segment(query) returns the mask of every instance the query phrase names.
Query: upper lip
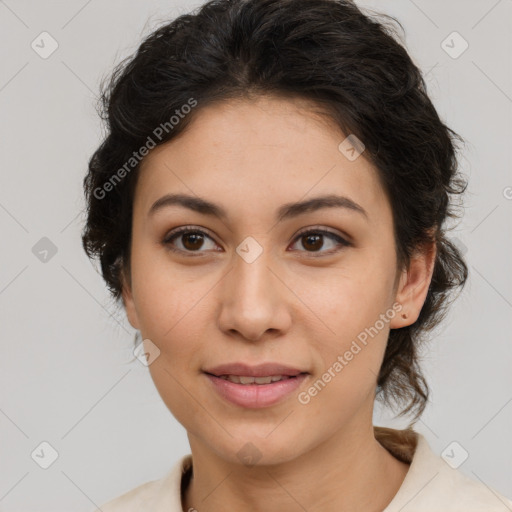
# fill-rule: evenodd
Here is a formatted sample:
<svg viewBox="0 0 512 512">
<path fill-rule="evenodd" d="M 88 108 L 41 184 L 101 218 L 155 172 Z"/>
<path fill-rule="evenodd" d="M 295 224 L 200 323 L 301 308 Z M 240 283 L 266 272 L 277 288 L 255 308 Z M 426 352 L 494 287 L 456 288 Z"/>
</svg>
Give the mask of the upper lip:
<svg viewBox="0 0 512 512">
<path fill-rule="evenodd" d="M 247 376 L 255 377 L 274 376 L 282 375 L 285 376 L 295 376 L 306 372 L 296 368 L 277 363 L 266 363 L 252 366 L 239 362 L 220 365 L 206 369 L 205 372 L 216 376 L 226 375 Z"/>
</svg>

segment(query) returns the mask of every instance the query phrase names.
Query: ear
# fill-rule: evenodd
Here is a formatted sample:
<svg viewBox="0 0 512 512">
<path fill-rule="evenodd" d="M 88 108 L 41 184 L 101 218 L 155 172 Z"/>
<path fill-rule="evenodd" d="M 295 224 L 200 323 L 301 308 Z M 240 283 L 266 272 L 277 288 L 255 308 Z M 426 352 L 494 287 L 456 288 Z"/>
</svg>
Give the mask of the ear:
<svg viewBox="0 0 512 512">
<path fill-rule="evenodd" d="M 129 321 L 131 325 L 134 329 L 140 330 L 138 317 L 133 298 L 132 288 L 130 276 L 126 276 L 126 272 L 121 270 L 122 294 L 122 298 L 125 310 Z"/>
<path fill-rule="evenodd" d="M 402 308 L 390 322 L 390 329 L 405 327 L 414 323 L 417 319 L 419 315 L 427 296 L 433 273 L 437 250 L 435 240 L 424 245 L 415 252 L 411 257 L 409 268 L 402 271 L 396 293 L 395 302 L 401 304 Z M 406 318 L 402 317 L 406 314 Z"/>
</svg>

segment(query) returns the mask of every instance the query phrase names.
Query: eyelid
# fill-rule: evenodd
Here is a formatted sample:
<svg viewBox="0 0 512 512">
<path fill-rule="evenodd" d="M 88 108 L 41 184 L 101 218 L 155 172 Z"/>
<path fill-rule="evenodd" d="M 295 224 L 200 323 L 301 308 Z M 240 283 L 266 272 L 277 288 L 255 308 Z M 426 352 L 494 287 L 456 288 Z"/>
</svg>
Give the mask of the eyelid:
<svg viewBox="0 0 512 512">
<path fill-rule="evenodd" d="M 352 244 L 352 240 L 350 236 L 342 231 L 336 230 L 332 230 L 331 228 L 325 227 L 321 225 L 314 225 L 303 228 L 295 235 L 294 240 L 299 236 L 310 231 L 322 233 L 327 233 L 340 238 L 344 240 L 348 244 Z"/>
<path fill-rule="evenodd" d="M 179 234 L 181 234 L 184 232 L 199 232 L 203 233 L 207 235 L 214 240 L 214 237 L 208 229 L 201 227 L 193 225 L 184 225 L 176 228 L 170 231 L 165 235 L 164 240 L 168 240 Z"/>
</svg>

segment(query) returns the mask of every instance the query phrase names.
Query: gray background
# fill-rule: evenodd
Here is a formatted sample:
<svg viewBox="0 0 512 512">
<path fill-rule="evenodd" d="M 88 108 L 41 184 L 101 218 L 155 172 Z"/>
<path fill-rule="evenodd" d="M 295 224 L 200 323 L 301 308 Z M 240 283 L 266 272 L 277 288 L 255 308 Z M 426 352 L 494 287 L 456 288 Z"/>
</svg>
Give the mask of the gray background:
<svg viewBox="0 0 512 512">
<path fill-rule="evenodd" d="M 0 360 L 0 511 L 87 511 L 148 480 L 160 478 L 189 449 L 186 434 L 161 401 L 146 368 L 137 359 L 131 363 L 133 332 L 123 313 L 117 313 L 100 276 L 82 251 L 80 236 L 83 219 L 82 181 L 88 159 L 103 135 L 94 107 L 100 79 L 123 57 L 135 51 L 142 38 L 164 21 L 201 4 L 197 1 L 90 0 L 52 1 L 0 0 L 0 224 L 2 231 L 0 270 L 0 319 L 2 331 L 2 356 Z M 510 147 L 512 143 L 511 0 L 448 1 L 406 0 L 357 3 L 397 16 L 406 29 L 406 44 L 415 62 L 425 71 L 430 94 L 443 120 L 469 142 L 460 163 L 470 181 L 464 218 L 452 235 L 464 249 L 470 270 L 469 282 L 424 357 L 424 368 L 432 390 L 432 401 L 417 426 L 439 455 L 454 440 L 470 454 L 459 470 L 512 497 L 512 343 L 512 278 L 509 265 L 512 260 L 512 181 Z M 44 60 L 30 45 L 45 30 L 59 43 L 56 51 Z M 58 452 L 58 459 L 47 469 L 42 469 L 31 456 L 44 440 Z M 441 43 L 455 30 L 470 44 L 457 59 L 447 54 Z M 375 424 L 405 426 L 377 407 Z M 461 48 L 461 39 L 447 39 L 452 52 Z M 49 245 L 48 238 L 58 251 L 54 255 L 40 252 Z"/>
</svg>

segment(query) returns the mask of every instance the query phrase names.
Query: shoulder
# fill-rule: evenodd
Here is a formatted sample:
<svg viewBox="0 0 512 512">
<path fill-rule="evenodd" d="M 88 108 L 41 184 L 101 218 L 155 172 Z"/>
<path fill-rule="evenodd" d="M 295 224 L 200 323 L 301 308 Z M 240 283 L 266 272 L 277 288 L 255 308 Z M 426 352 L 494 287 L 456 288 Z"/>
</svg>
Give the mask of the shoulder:
<svg viewBox="0 0 512 512">
<path fill-rule="evenodd" d="M 155 480 L 144 483 L 125 493 L 117 497 L 112 499 L 93 512 L 127 512 L 138 511 L 143 509 L 142 505 L 145 504 L 154 497 L 156 488 L 158 488 L 159 480 Z"/>
<path fill-rule="evenodd" d="M 440 460 L 445 466 L 433 477 L 431 494 L 434 497 L 437 493 L 444 498 L 446 502 L 456 504 L 452 507 L 454 511 L 475 512 L 483 511 L 488 512 L 512 512 L 512 501 L 506 497 L 497 492 L 494 488 L 480 480 L 475 479 L 466 475 L 459 470 L 451 468 L 440 457 Z"/>
<path fill-rule="evenodd" d="M 151 510 L 151 512 L 182 512 L 181 501 L 181 487 L 183 475 L 191 470 L 192 461 L 190 453 L 180 458 L 171 469 L 163 478 L 146 482 L 115 498 L 105 503 L 93 512 L 139 512 L 142 510 Z"/>
<path fill-rule="evenodd" d="M 423 435 L 412 431 L 407 431 L 405 438 L 397 435 L 393 437 L 405 453 L 408 449 L 411 457 L 409 470 L 398 492 L 384 512 L 431 512 L 436 509 L 445 512 L 512 512 L 512 501 L 499 493 L 493 488 L 482 481 L 468 476 L 459 469 L 455 469 L 442 457 L 434 452 Z M 394 432 L 387 430 L 386 434 L 392 437 Z M 384 442 L 390 447 L 395 448 L 392 444 Z"/>
</svg>

